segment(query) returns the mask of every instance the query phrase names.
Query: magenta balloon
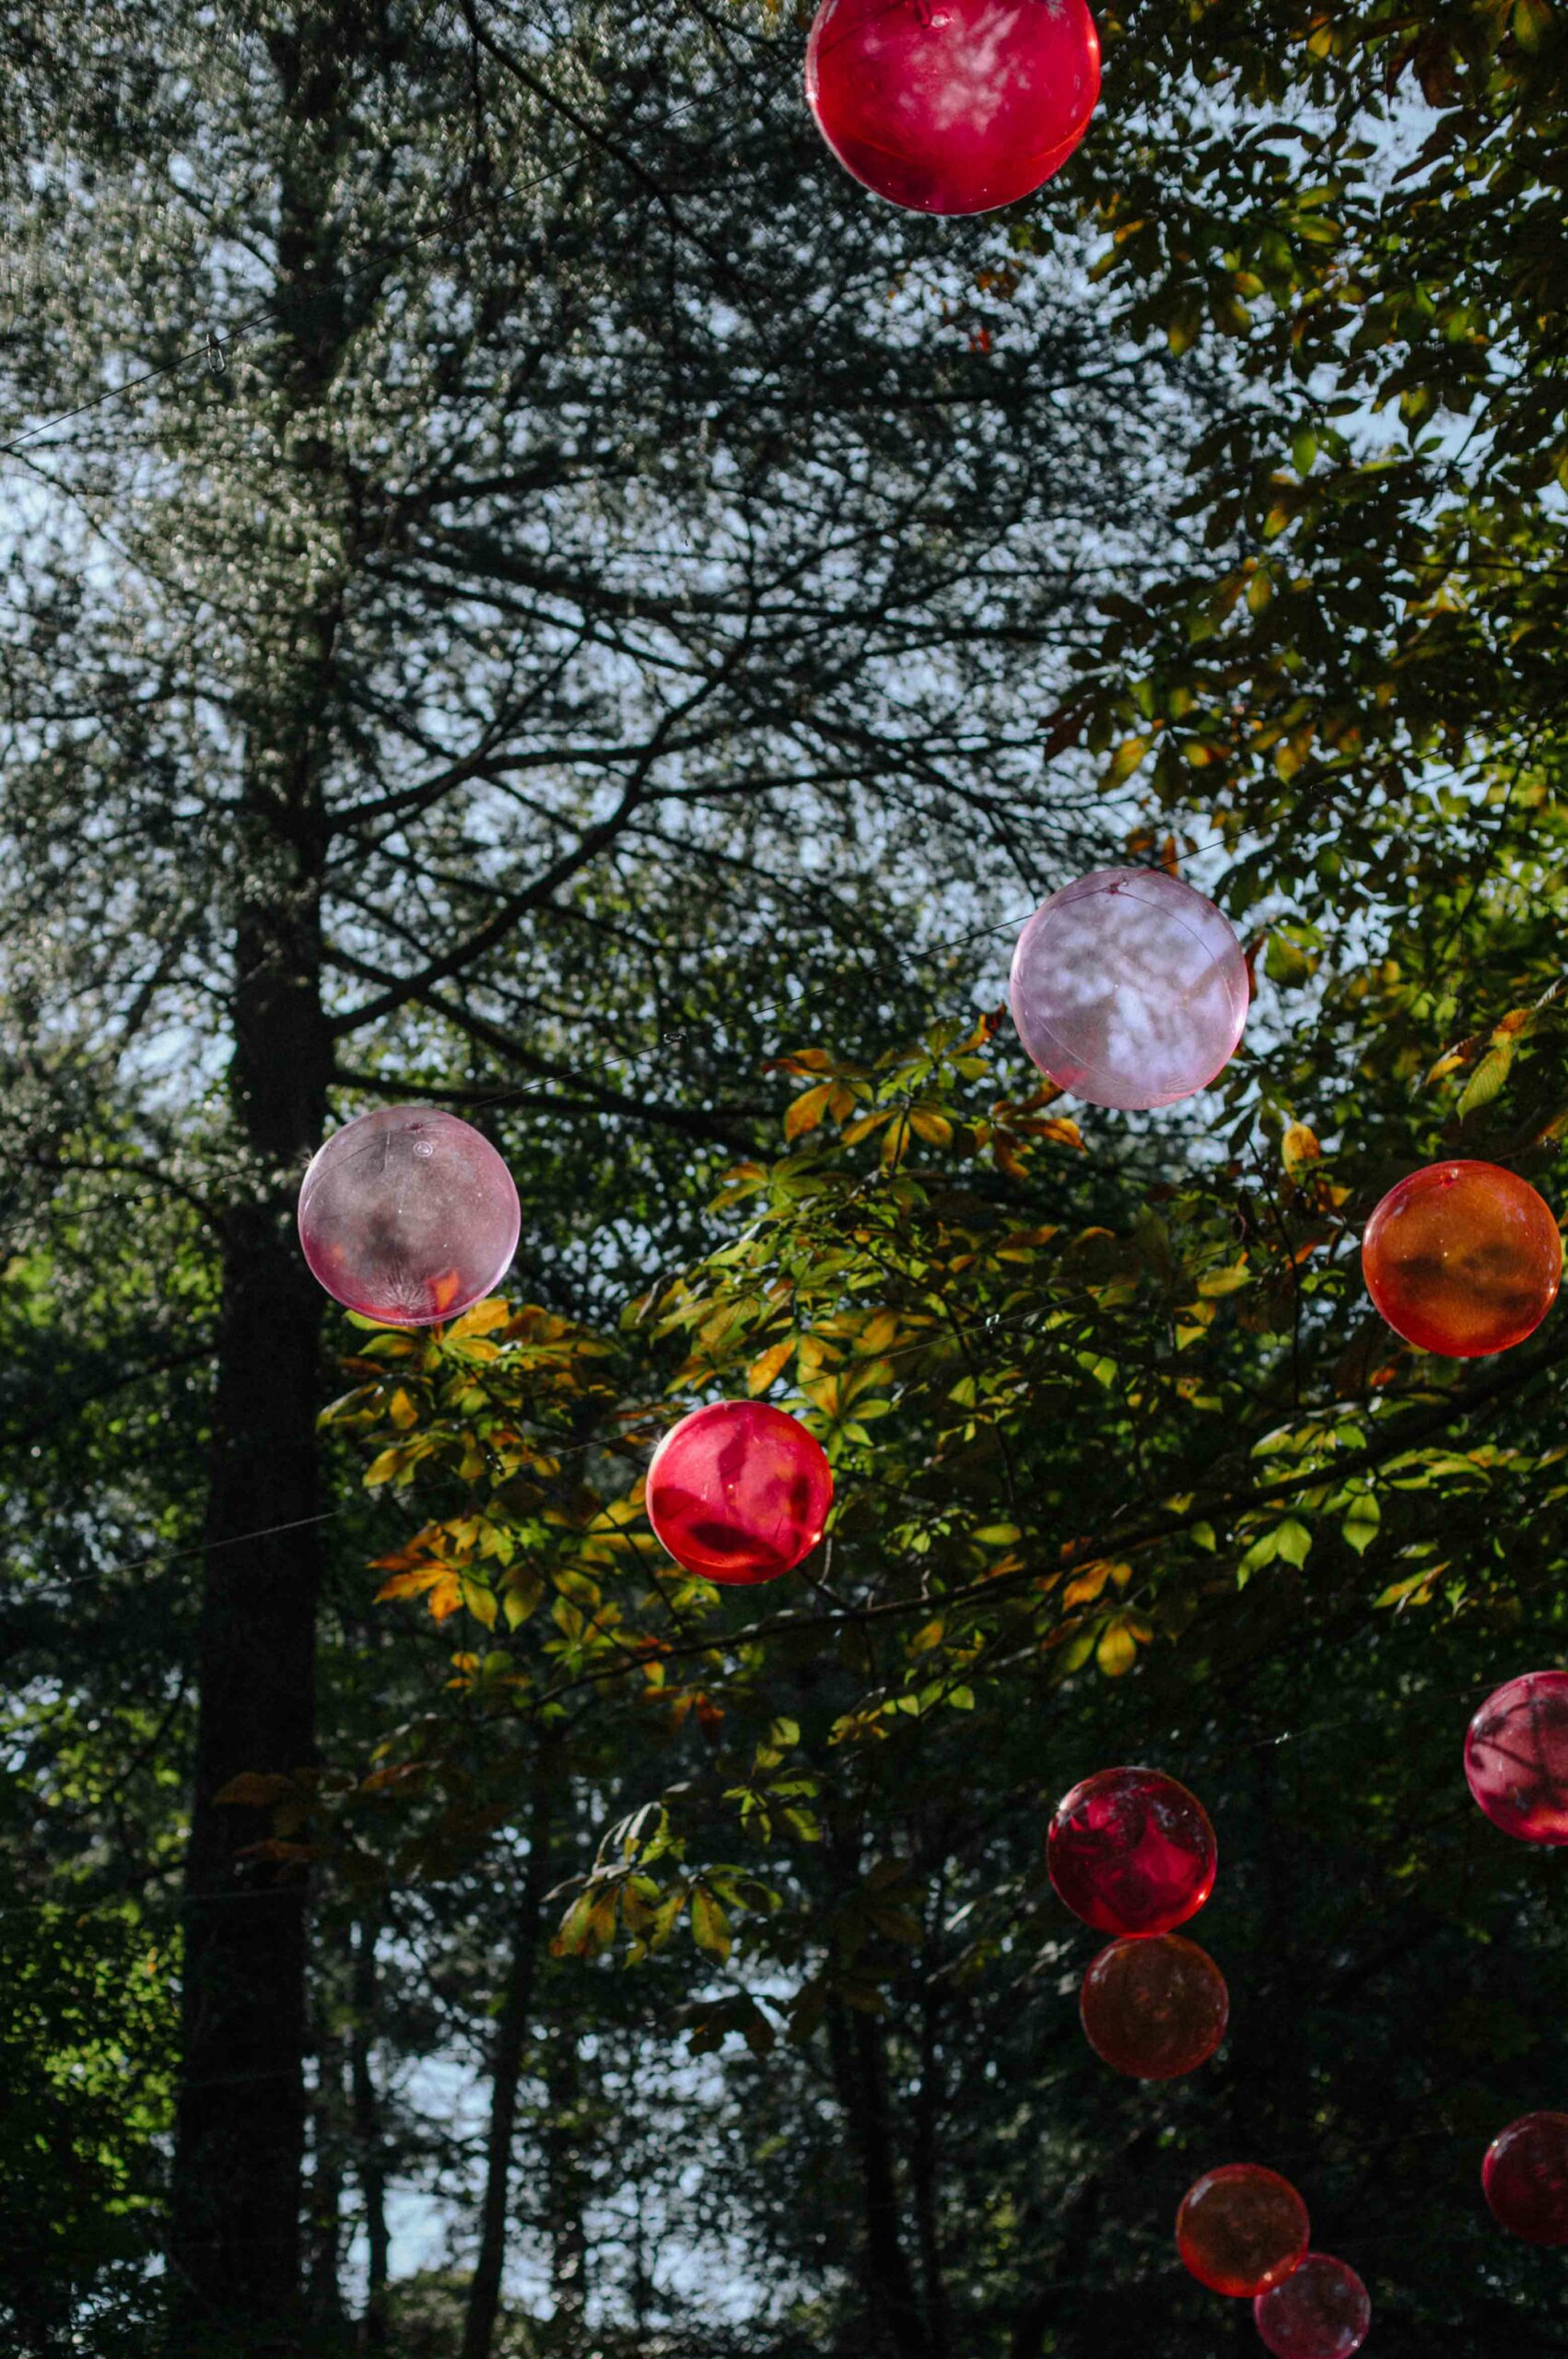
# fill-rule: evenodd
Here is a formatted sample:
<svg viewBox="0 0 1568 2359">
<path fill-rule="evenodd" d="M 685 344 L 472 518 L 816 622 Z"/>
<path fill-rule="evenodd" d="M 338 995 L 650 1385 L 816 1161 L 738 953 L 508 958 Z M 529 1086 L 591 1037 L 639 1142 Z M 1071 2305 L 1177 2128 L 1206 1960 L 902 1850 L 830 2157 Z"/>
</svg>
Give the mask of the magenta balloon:
<svg viewBox="0 0 1568 2359">
<path fill-rule="evenodd" d="M 424 1326 L 452 1319 L 495 1290 L 511 1263 L 521 1223 L 517 1191 L 502 1157 L 476 1130 L 450 1113 L 427 1107 L 400 1107 L 367 1113 L 333 1133 L 318 1151 L 306 1171 L 298 1200 L 298 1229 L 306 1261 L 323 1288 L 351 1309 L 389 1325 Z"/>
<path fill-rule="evenodd" d="M 1123 869 L 1091 873 L 1055 894 L 1031 917 L 1018 939 L 1012 968 L 1011 998 L 1014 1022 L 1029 1057 L 1052 1081 L 1087 1102 L 1121 1109 L 1150 1109 L 1187 1097 L 1213 1080 L 1234 1054 L 1244 1028 L 1250 994 L 1246 959 L 1229 922 L 1211 901 L 1162 870 Z"/>
<path fill-rule="evenodd" d="M 1371 2303 L 1360 2277 L 1346 2264 L 1326 2254 L 1310 2253 L 1296 2271 L 1254 2302 L 1254 2316 L 1261 2339 L 1275 2359 L 1349 2359 L 1363 2343 L 1371 2324 Z"/>
<path fill-rule="evenodd" d="M 754 1585 L 777 1578 L 796 1567 L 820 1542 L 833 1497 L 832 1468 L 821 1445 L 798 1420 L 766 1402 L 716 1402 L 688 1414 L 665 1435 L 649 1463 L 646 1489 L 647 1511 L 657 1538 L 684 1569 L 721 1584 Z"/>
<path fill-rule="evenodd" d="M 1071 1789 L 1057 1806 L 1047 1832 L 1047 1870 L 1055 1890 L 1068 1907 L 1094 1929 L 1125 1937 L 1160 1934 L 1181 1925 L 1204 1906 L 1212 1889 L 1217 1867 L 1216 1837 L 1204 1808 L 1186 1788 L 1162 1771 L 1134 1766 L 1118 1766 L 1095 1773 Z"/>
<path fill-rule="evenodd" d="M 1548 1845 L 1568 1844 L 1568 1672 L 1551 1670 L 1521 1675 L 1496 1689 L 1475 1714 L 1467 1734 L 1464 1761 L 1466 1778 L 1477 1804 L 1498 1827 L 1517 1839 Z"/>
<path fill-rule="evenodd" d="M 1482 2165 L 1483 2191 L 1494 2217 L 1506 2231 L 1530 2243 L 1556 2247 L 1568 2245 L 1568 2115 L 1543 2111 L 1522 2118 L 1502 2131 L 1488 2151 Z"/>
<path fill-rule="evenodd" d="M 834 154 L 862 184 L 903 207 L 947 216 L 977 213 L 1010 204 L 1036 189 L 1069 159 L 1087 128 L 1101 84 L 1099 39 L 1085 0 L 822 0 L 812 28 L 806 56 L 806 95 L 819 128 Z"/>
</svg>

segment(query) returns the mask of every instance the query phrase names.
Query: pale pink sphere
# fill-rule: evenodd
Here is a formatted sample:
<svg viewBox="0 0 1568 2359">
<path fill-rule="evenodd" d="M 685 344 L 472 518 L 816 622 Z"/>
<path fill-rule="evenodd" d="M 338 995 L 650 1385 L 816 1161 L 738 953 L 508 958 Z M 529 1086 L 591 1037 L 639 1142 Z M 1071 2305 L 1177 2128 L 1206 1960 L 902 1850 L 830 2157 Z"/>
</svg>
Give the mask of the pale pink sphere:
<svg viewBox="0 0 1568 2359">
<path fill-rule="evenodd" d="M 720 1584 L 755 1585 L 777 1578 L 796 1567 L 821 1540 L 833 1496 L 832 1470 L 820 1444 L 799 1421 L 768 1402 L 747 1401 L 712 1403 L 684 1417 L 661 1440 L 649 1466 L 646 1492 L 647 1509 L 654 1532 L 673 1558 L 687 1571 Z"/>
<path fill-rule="evenodd" d="M 476 1130 L 448 1111 L 408 1105 L 365 1113 L 333 1134 L 312 1157 L 300 1188 L 298 1227 L 308 1265 L 323 1287 L 348 1309 L 388 1325 L 419 1327 L 453 1319 L 495 1290 L 512 1262 L 521 1224 L 517 1191 L 502 1157 Z"/>
<path fill-rule="evenodd" d="M 1260 2337 L 1274 2359 L 1351 2359 L 1365 2340 L 1371 2325 L 1371 2303 L 1359 2275 L 1345 2263 L 1327 2254 L 1309 2253 L 1299 2268 L 1255 2301 L 1254 2315 Z"/>
<path fill-rule="evenodd" d="M 904 207 L 949 217 L 1003 206 L 1032 193 L 1066 163 L 1087 128 L 1101 85 L 1099 37 L 1085 0 L 822 0 L 812 27 L 806 59 L 806 96 L 819 128 L 838 160 L 868 188 Z"/>
<path fill-rule="evenodd" d="M 1553 1669 L 1517 1676 L 1493 1691 L 1474 1715 L 1467 1733 L 1464 1758 L 1466 1778 L 1475 1802 L 1494 1825 L 1516 1839 L 1551 1846 L 1568 1845 L 1568 1672 Z"/>
<path fill-rule="evenodd" d="M 1094 872 L 1064 887 L 1041 906 L 1019 935 L 1012 968 L 1011 1000 L 1014 1021 L 1027 1054 L 1050 1080 L 1086 1102 L 1125 1110 L 1155 1109 L 1200 1090 L 1224 1068 L 1241 1039 L 1250 998 L 1246 963 L 1235 934 L 1214 903 L 1162 870 L 1123 869 Z"/>
</svg>

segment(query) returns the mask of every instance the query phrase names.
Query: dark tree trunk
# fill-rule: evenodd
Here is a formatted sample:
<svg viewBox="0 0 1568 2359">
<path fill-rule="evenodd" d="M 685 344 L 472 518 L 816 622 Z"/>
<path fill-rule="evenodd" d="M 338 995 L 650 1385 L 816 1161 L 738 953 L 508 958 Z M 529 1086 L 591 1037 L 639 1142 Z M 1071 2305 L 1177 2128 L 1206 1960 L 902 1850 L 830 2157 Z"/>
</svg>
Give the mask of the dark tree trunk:
<svg viewBox="0 0 1568 2359">
<path fill-rule="evenodd" d="M 321 1554 L 317 1435 L 322 1298 L 298 1255 L 291 1226 L 291 1191 L 325 1121 L 331 1048 L 322 1016 L 311 866 L 303 845 L 291 885 L 269 908 L 249 908 L 238 927 L 236 1039 L 230 1086 L 236 1124 L 262 1178 L 223 1220 L 223 1287 L 207 1526 L 208 1554 L 198 1643 L 200 1708 L 185 1909 L 181 2078 L 170 2242 L 181 2302 L 177 2347 L 202 2348 L 204 2322 L 218 2318 L 241 2350 L 287 2353 L 298 2346 L 306 1940 L 304 1883 L 297 1871 L 240 1856 L 269 1831 L 265 1810 L 220 1803 L 221 1790 L 242 1772 L 290 1775 L 314 1761 L 314 1653 Z M 274 789 L 258 777 L 253 799 L 270 802 Z"/>
<path fill-rule="evenodd" d="M 543 1928 L 544 1897 L 548 1884 L 551 1825 L 556 1759 L 553 1746 L 542 1743 L 536 1756 L 528 1860 L 513 1930 L 510 1963 L 496 2036 L 479 2248 L 466 2313 L 461 2359 L 490 2359 L 498 2311 L 507 2236 L 509 2181 L 522 2061 L 525 2052 Z"/>
<path fill-rule="evenodd" d="M 900 2233 L 900 2211 L 878 2028 L 871 2018 L 833 2002 L 826 2017 L 835 2083 L 860 2166 L 864 2224 L 863 2271 L 872 2311 L 897 2359 L 936 2359 Z"/>
<path fill-rule="evenodd" d="M 235 708 L 245 747 L 234 836 L 229 1115 L 246 1165 L 221 1221 L 221 1285 L 204 1589 L 198 1641 L 199 1716 L 186 1888 L 181 2071 L 171 2203 L 175 2352 L 225 2351 L 284 2355 L 302 2349 L 301 2233 L 307 1947 L 304 1882 L 297 1870 L 241 1856 L 269 1832 L 266 1810 L 217 1800 L 241 1772 L 287 1776 L 315 1762 L 315 1625 L 322 1566 L 318 1406 L 323 1299 L 298 1252 L 293 1217 L 298 1180 L 325 1127 L 333 1048 L 323 1005 L 321 898 L 330 838 L 323 795 L 343 580 L 301 610 L 287 608 L 287 565 L 260 598 L 249 690 Z M 343 139 L 340 76 L 359 24 L 349 10 L 304 1 L 293 24 L 275 30 L 270 45 L 289 133 L 279 192 L 274 373 L 289 400 L 317 408 L 333 379 L 346 334 L 330 207 Z M 336 512 L 336 461 L 325 439 L 306 436 L 290 454 L 297 483 L 278 489 L 320 517 Z"/>
</svg>

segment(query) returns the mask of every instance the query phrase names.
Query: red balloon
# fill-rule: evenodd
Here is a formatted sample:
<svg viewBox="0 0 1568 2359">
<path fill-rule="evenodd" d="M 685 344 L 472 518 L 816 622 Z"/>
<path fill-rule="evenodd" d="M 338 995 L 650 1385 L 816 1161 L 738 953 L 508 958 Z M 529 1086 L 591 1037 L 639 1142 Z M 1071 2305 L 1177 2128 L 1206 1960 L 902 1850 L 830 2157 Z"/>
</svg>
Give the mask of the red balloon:
<svg viewBox="0 0 1568 2359">
<path fill-rule="evenodd" d="M 1376 1206 L 1363 1234 L 1362 1255 L 1366 1285 L 1378 1311 L 1395 1332 L 1421 1349 L 1454 1357 L 1481 1356 L 1513 1347 L 1537 1329 L 1556 1298 L 1562 1275 L 1562 1243 L 1551 1213 L 1537 1191 L 1515 1174 L 1490 1163 L 1460 1160 L 1427 1166 L 1396 1185 Z"/>
<path fill-rule="evenodd" d="M 1075 1914 L 1096 1930 L 1123 1936 L 1165 1932 L 1192 1917 L 1209 1899 L 1218 1862 L 1213 1829 L 1199 1802 L 1176 1780 L 1153 1769 L 1119 1766 L 1097 1773 L 1074 1787 L 1057 1806 L 1047 1836 L 1047 1869 L 1058 1895 Z"/>
<path fill-rule="evenodd" d="M 1024 927 L 1015 947 L 1010 983 L 1011 1010 L 1025 1051 L 1050 1080 L 1085 1102 L 1120 1109 L 1149 1109 L 1173 1102 L 1203 1088 L 1223 1071 L 1240 1041 L 1250 999 L 1246 961 L 1232 928 L 1213 902 L 1163 870 L 1120 869 L 1096 872 L 1074 881 L 1047 900 Z"/>
<path fill-rule="evenodd" d="M 1518 1839 L 1549 1845 L 1568 1844 L 1568 1672 L 1554 1670 L 1521 1675 L 1496 1689 L 1475 1714 L 1466 1736 L 1465 1776 L 1477 1804 L 1498 1827 Z"/>
<path fill-rule="evenodd" d="M 832 1472 L 821 1445 L 796 1419 L 765 1402 L 723 1402 L 699 1409 L 680 1421 L 661 1440 L 649 1466 L 646 1495 L 649 1520 L 664 1548 L 685 1570 L 718 1583 L 750 1586 L 775 1579 L 797 1566 L 820 1541 L 833 1497 Z"/>
<path fill-rule="evenodd" d="M 1030 194 L 1059 170 L 1082 140 L 1094 109 L 1100 86 L 1100 42 L 1085 0 L 821 0 L 807 45 L 806 96 L 823 136 L 841 163 L 869 189 L 907 208 L 943 215 L 966 215 L 1005 205 Z"/>
<path fill-rule="evenodd" d="M 1350 2359 L 1364 2341 L 1371 2323 L 1371 2304 L 1361 2279 L 1348 2265 L 1326 2254 L 1309 2254 L 1300 2267 L 1272 2290 L 1258 2297 L 1254 2313 L 1259 2334 L 1274 2359 Z"/>
<path fill-rule="evenodd" d="M 1489 2149 L 1482 2165 L 1483 2191 L 1492 2213 L 1504 2229 L 1526 2241 L 1543 2246 L 1568 2246 L 1568 2114 L 1540 2111 L 1519 2118 L 1503 2131 Z"/>
<path fill-rule="evenodd" d="M 1206 2061 L 1222 2042 L 1228 2019 L 1228 1992 L 1218 1966 L 1199 1946 L 1178 1934 L 1115 1941 L 1091 1963 L 1081 1989 L 1081 2017 L 1090 2046 L 1112 2069 L 1136 2079 L 1166 2080 L 1189 2072 Z"/>
<path fill-rule="evenodd" d="M 427 1107 L 404 1106 L 368 1112 L 332 1134 L 310 1160 L 300 1188 L 297 1222 L 306 1262 L 323 1288 L 351 1309 L 389 1325 L 425 1326 L 454 1318 L 494 1291 L 510 1265 L 521 1223 L 517 1191 L 502 1157 L 478 1132 L 451 1113 Z"/>
<path fill-rule="evenodd" d="M 1191 2273 L 1211 2290 L 1230 2297 L 1255 2297 L 1278 2284 L 1302 2264 L 1309 2248 L 1309 2222 L 1305 2204 L 1289 2181 L 1267 2167 L 1245 2164 L 1222 2166 L 1206 2173 L 1188 2189 L 1176 2217 L 1176 2238 L 1181 2258 Z"/>
</svg>

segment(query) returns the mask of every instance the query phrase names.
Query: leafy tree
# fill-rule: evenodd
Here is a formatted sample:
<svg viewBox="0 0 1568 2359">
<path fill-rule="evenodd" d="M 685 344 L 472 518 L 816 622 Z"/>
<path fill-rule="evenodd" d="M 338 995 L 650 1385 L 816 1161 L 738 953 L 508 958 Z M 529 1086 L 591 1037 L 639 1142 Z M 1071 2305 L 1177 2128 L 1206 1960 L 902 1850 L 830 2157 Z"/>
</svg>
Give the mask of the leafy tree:
<svg viewBox="0 0 1568 2359">
<path fill-rule="evenodd" d="M 1106 369 L 1082 291 L 1045 271 L 996 340 L 977 270 L 1008 268 L 1005 231 L 865 218 L 817 149 L 781 63 L 746 29 L 716 19 L 427 11 L 317 0 L 235 15 L 131 0 L 97 20 L 92 75 L 80 74 L 76 19 L 46 15 L 9 37 L 5 163 L 34 296 L 6 337 L 11 440 L 6 932 L 16 970 L 17 1168 L 91 1148 L 115 1092 L 132 1097 L 124 1158 L 194 1201 L 217 1278 L 173 2230 L 191 2334 L 221 2311 L 287 2318 L 296 2301 L 307 1939 L 299 1890 L 255 1863 L 256 1813 L 216 1800 L 240 1776 L 287 1777 L 312 1763 L 323 1496 L 314 1429 L 322 1307 L 290 1238 L 291 1192 L 343 1092 L 428 1096 L 499 1113 L 530 1187 L 531 1261 L 563 1236 L 596 1251 L 607 1196 L 628 1234 L 664 1222 L 671 1169 L 745 1138 L 732 1053 L 703 1037 L 719 1008 L 747 1049 L 766 1008 L 871 958 L 868 1024 L 919 985 L 897 914 L 916 879 L 941 878 L 965 926 L 994 915 L 995 853 L 1032 882 L 1089 824 L 1041 791 L 1036 747 L 1090 563 L 1067 544 L 1096 530 L 1113 569 L 1130 544 L 1117 522 L 1159 460 L 1118 431 L 1119 362 Z"/>
</svg>

